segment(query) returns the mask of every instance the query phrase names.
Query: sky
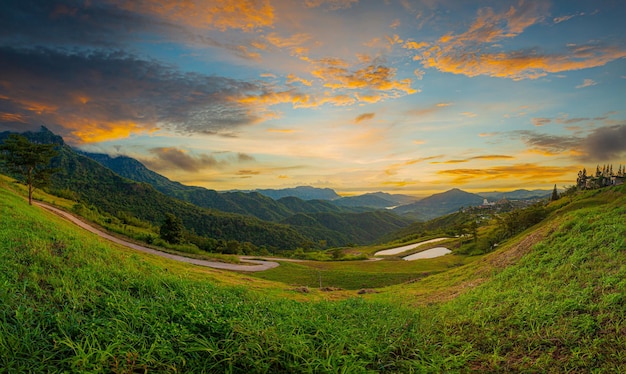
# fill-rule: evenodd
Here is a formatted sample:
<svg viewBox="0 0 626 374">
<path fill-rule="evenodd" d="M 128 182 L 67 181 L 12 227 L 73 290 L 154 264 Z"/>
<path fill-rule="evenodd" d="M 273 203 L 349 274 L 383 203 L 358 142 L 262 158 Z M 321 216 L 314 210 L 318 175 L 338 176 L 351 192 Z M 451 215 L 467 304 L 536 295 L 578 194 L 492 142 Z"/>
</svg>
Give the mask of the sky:
<svg viewBox="0 0 626 374">
<path fill-rule="evenodd" d="M 3 0 L 0 4 L 0 131 L 26 131 L 46 127 L 80 150 L 134 157 L 151 169 L 181 183 L 220 190 L 293 187 L 303 185 L 334 189 L 345 196 L 380 191 L 420 196 L 455 188 L 472 192 L 573 186 L 578 170 L 606 164 L 626 165 L 626 2 L 617 0 L 510 1 L 406 0 L 199 1 L 131 0 Z"/>
</svg>

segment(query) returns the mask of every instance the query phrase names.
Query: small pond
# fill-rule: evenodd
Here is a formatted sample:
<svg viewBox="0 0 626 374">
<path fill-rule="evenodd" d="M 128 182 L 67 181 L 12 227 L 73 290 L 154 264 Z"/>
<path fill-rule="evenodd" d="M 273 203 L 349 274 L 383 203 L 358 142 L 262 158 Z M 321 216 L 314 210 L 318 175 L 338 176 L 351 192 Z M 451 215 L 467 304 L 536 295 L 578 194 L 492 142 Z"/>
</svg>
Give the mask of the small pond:
<svg viewBox="0 0 626 374">
<path fill-rule="evenodd" d="M 388 255 L 392 255 L 399 254 L 406 251 L 413 249 L 422 245 L 430 244 L 433 243 L 444 240 L 446 240 L 449 238 L 435 238 L 437 239 L 433 239 L 422 242 L 412 244 L 400 247 L 393 248 L 376 252 L 373 256 Z"/>
<path fill-rule="evenodd" d="M 443 247 L 436 247 L 420 252 L 419 252 L 409 256 L 403 257 L 404 260 L 409 261 L 420 259 L 426 259 L 438 257 L 445 255 L 452 252 L 452 251 L 447 248 Z"/>
</svg>

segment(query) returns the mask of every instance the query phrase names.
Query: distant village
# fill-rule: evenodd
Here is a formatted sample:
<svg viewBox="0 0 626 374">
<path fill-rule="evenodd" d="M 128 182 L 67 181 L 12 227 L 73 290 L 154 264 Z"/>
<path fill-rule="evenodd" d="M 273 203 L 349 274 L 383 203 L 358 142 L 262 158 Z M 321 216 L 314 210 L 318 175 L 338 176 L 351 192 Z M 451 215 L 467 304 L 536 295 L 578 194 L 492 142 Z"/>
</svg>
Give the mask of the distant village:
<svg viewBox="0 0 626 374">
<path fill-rule="evenodd" d="M 612 165 L 605 165 L 601 168 L 598 164 L 595 173 L 588 175 L 586 169 L 579 171 L 576 183 L 576 187 L 572 186 L 571 189 L 588 190 L 612 186 L 623 185 L 626 172 L 626 167 L 621 166 L 615 171 Z M 510 199 L 502 198 L 496 201 L 489 201 L 486 197 L 483 201 L 483 204 L 475 206 L 461 208 L 460 211 L 482 215 L 481 219 L 487 219 L 491 213 L 501 213 L 510 211 L 517 208 L 522 208 L 544 200 L 550 196 L 537 196 L 537 197 L 522 199 Z"/>
</svg>

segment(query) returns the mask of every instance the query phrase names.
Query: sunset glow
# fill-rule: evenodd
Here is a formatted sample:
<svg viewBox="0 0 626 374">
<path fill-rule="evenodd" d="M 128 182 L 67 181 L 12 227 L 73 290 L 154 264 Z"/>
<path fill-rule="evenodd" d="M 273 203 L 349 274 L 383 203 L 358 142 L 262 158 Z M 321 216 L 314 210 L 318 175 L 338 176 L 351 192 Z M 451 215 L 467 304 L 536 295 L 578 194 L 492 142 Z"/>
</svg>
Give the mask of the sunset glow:
<svg viewBox="0 0 626 374">
<path fill-rule="evenodd" d="M 626 35 L 623 31 L 626 6 L 622 1 L 411 1 L 317 0 L 295 1 L 234 1 L 96 0 L 82 3 L 68 0 L 7 1 L 3 5 L 0 28 L 0 131 L 37 130 L 42 124 L 63 137 L 70 145 L 87 151 L 134 157 L 155 171 L 180 182 L 218 190 L 292 187 L 302 185 L 329 187 L 345 195 L 377 191 L 421 195 L 458 187 L 468 191 L 550 188 L 575 184 L 577 170 L 603 164 L 626 165 Z"/>
</svg>

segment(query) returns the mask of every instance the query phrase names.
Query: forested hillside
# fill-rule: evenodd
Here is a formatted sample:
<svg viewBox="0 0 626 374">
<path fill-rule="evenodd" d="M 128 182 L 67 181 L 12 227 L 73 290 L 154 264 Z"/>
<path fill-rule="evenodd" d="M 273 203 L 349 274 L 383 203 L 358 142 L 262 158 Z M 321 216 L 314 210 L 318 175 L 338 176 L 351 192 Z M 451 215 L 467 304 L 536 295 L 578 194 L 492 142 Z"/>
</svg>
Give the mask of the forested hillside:
<svg viewBox="0 0 626 374">
<path fill-rule="evenodd" d="M 58 171 L 52 178 L 51 191 L 80 202 L 84 208 L 93 208 L 117 217 L 135 217 L 158 226 L 164 222 L 167 212 L 180 218 L 186 229 L 198 235 L 217 240 L 232 240 L 251 243 L 258 247 L 264 247 L 270 250 L 292 250 L 298 248 L 317 248 L 321 245 L 340 246 L 355 243 L 363 244 L 410 224 L 410 220 L 393 217 L 388 213 L 367 212 L 356 216 L 327 202 L 321 201 L 305 201 L 287 197 L 282 203 L 257 193 L 235 193 L 223 194 L 197 187 L 190 187 L 171 181 L 147 169 L 132 159 L 127 158 L 119 160 L 129 172 L 134 168 L 133 175 L 143 175 L 146 180 L 167 189 L 170 193 L 185 197 L 192 196 L 206 202 L 212 199 L 215 205 L 230 210 L 245 212 L 255 211 L 273 222 L 239 214 L 226 213 L 218 209 L 207 209 L 166 195 L 156 190 L 151 184 L 138 182 L 122 177 L 109 168 L 75 151 L 64 143 L 63 139 L 45 129 L 41 131 L 25 133 L 27 137 L 36 142 L 57 144 L 59 155 L 53 159 L 52 164 Z M 332 213 L 342 224 L 327 224 L 323 230 L 317 230 L 318 222 L 312 222 L 313 228 L 301 224 L 289 225 L 289 217 L 301 212 Z M 370 228 L 366 234 L 359 227 L 364 225 Z M 0 141 L 9 134 L 1 133 Z M 360 217 L 362 222 L 353 218 Z M 285 220 L 281 224 L 276 220 Z"/>
</svg>

